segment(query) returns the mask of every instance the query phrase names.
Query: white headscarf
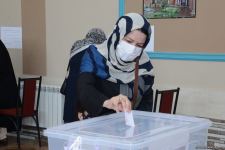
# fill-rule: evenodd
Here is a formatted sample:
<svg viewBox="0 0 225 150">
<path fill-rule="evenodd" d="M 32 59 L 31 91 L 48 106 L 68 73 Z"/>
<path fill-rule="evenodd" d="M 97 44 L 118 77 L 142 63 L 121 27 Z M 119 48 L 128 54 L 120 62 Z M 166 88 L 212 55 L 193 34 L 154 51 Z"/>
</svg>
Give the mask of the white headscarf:
<svg viewBox="0 0 225 150">
<path fill-rule="evenodd" d="M 135 13 L 129 13 L 124 16 L 120 17 L 116 23 L 113 31 L 109 38 L 104 43 L 100 45 L 96 45 L 96 46 L 98 50 L 106 59 L 106 64 L 109 68 L 109 72 L 110 78 L 106 79 L 113 82 L 117 82 L 128 83 L 134 80 L 134 76 L 135 62 L 125 63 L 118 59 L 116 53 L 116 49 L 119 42 L 121 40 L 129 33 L 135 30 L 139 30 L 146 34 L 146 40 L 144 46 L 145 48 L 148 43 L 150 39 L 151 33 L 151 28 L 149 23 L 142 15 Z M 143 51 L 141 54 L 139 61 L 139 76 L 146 75 L 151 75 L 150 71 L 151 71 L 153 67 L 152 66 L 149 59 L 148 55 Z"/>
</svg>

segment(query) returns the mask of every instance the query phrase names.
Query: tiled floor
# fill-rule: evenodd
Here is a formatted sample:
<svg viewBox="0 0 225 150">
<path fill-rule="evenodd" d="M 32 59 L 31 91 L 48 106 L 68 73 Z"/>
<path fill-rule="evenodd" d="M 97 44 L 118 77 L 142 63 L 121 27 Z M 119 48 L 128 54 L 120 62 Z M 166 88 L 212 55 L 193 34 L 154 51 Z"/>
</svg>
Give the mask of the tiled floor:
<svg viewBox="0 0 225 150">
<path fill-rule="evenodd" d="M 225 120 L 211 119 L 210 119 L 212 122 L 212 126 L 209 128 L 208 133 L 208 149 L 211 150 L 225 150 Z"/>
<path fill-rule="evenodd" d="M 47 144 L 47 140 L 43 139 L 45 140 L 42 140 L 42 147 L 39 147 L 38 144 L 38 140 L 30 139 L 25 139 L 21 138 L 21 149 L 19 150 L 48 150 Z M 18 150 L 17 142 L 16 141 L 16 137 L 8 136 L 8 144 L 4 146 L 2 145 L 0 146 L 0 150 Z"/>
</svg>

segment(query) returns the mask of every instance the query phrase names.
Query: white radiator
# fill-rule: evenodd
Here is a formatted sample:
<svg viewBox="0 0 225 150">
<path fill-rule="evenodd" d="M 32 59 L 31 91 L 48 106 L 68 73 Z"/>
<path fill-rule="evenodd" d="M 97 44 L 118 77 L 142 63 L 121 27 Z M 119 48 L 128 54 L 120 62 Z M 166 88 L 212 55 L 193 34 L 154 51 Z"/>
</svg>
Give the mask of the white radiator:
<svg viewBox="0 0 225 150">
<path fill-rule="evenodd" d="M 49 85 L 42 85 L 40 94 L 39 105 L 39 123 L 40 127 L 42 127 L 46 128 L 56 126 L 62 124 L 63 124 L 63 116 L 64 100 L 64 96 L 59 92 L 61 87 Z M 35 123 L 33 119 L 31 118 L 27 118 L 23 120 L 23 124 L 28 125 L 35 126 Z"/>
</svg>

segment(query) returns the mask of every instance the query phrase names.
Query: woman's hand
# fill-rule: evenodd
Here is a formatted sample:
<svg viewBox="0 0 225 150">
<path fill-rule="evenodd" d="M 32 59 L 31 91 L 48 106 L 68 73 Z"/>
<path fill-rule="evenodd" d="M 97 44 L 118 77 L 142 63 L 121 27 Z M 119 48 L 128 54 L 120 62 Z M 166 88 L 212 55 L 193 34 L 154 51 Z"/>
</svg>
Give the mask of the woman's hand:
<svg viewBox="0 0 225 150">
<path fill-rule="evenodd" d="M 127 96 L 125 96 L 121 94 L 117 96 L 115 96 L 107 100 L 103 103 L 103 107 L 110 109 L 112 109 L 116 111 L 117 112 L 130 112 L 131 110 L 131 103 L 129 99 L 128 100 Z"/>
</svg>

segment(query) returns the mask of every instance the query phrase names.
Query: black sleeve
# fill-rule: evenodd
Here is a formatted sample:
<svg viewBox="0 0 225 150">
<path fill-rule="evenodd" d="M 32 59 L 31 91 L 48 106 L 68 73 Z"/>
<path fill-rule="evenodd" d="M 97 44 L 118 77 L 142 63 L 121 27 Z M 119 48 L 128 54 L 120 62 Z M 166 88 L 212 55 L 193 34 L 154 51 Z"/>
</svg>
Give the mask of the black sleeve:
<svg viewBox="0 0 225 150">
<path fill-rule="evenodd" d="M 153 91 L 152 86 L 154 82 L 154 77 L 151 77 L 151 85 L 145 92 L 140 103 L 137 108 L 137 110 L 147 111 L 151 112 L 152 111 L 153 103 Z"/>
<path fill-rule="evenodd" d="M 105 100 L 109 99 L 109 98 L 99 91 L 96 87 L 96 77 L 93 73 L 89 73 L 85 72 L 80 74 L 78 79 L 77 86 L 77 90 L 79 102 L 82 108 L 88 112 L 90 116 L 91 117 L 99 116 L 104 109 L 102 106 Z"/>
<path fill-rule="evenodd" d="M 152 88 L 149 88 L 145 93 L 143 96 L 143 97 L 138 107 L 137 106 L 137 110 L 147 111 L 151 112 L 152 111 L 153 101 L 153 92 Z"/>
</svg>

